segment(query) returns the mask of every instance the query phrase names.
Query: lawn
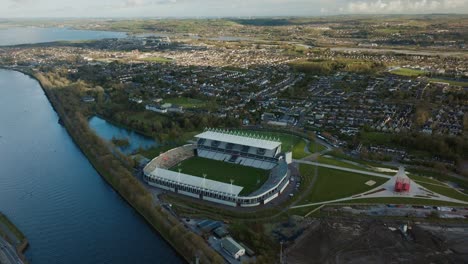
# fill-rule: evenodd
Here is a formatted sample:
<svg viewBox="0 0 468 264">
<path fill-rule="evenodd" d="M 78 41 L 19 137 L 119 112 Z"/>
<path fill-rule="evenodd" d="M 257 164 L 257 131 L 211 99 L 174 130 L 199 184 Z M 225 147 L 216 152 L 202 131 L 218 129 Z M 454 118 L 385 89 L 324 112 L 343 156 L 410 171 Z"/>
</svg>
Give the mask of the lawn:
<svg viewBox="0 0 468 264">
<path fill-rule="evenodd" d="M 305 151 L 306 146 L 306 142 L 305 140 L 301 140 L 301 141 L 294 145 L 292 149 L 292 154 L 294 159 L 301 159 L 310 155 L 312 155 Z M 309 152 L 313 153 L 311 152 L 314 152 L 310 150 L 310 145 L 309 148 Z"/>
<path fill-rule="evenodd" d="M 175 97 L 171 98 L 168 98 L 163 100 L 164 103 L 169 103 L 181 106 L 187 108 L 197 108 L 204 107 L 206 104 L 206 102 L 198 99 L 196 99 L 185 97 Z"/>
<path fill-rule="evenodd" d="M 326 147 L 314 141 L 315 142 L 311 142 L 309 146 L 309 151 L 312 153 L 316 152 L 320 152 L 327 149 L 326 148 Z"/>
<path fill-rule="evenodd" d="M 320 167 L 318 169 L 318 176 L 313 188 L 309 194 L 301 202 L 301 204 L 311 203 L 332 200 L 350 196 L 370 190 L 384 183 L 387 179 L 379 177 L 376 177 L 343 171 Z M 310 165 L 300 164 L 300 170 L 301 176 L 305 177 L 312 178 L 315 170 L 314 166 Z M 376 184 L 372 186 L 369 186 L 364 183 L 372 179 Z"/>
<path fill-rule="evenodd" d="M 424 176 L 415 175 L 410 173 L 407 173 L 408 177 L 415 181 L 419 183 L 420 182 L 432 183 L 434 184 L 443 185 L 443 183 L 434 179 Z"/>
<path fill-rule="evenodd" d="M 366 168 L 366 166 L 361 166 L 350 163 L 340 160 L 332 158 L 322 157 L 324 156 L 319 156 L 317 160 L 317 162 L 325 164 L 337 166 L 347 168 L 361 170 L 376 172 Z"/>
<path fill-rule="evenodd" d="M 392 142 L 392 138 L 396 136 L 387 133 L 375 132 L 361 132 L 361 137 L 362 143 L 368 145 L 372 144 L 381 145 L 393 146 L 396 145 Z"/>
<path fill-rule="evenodd" d="M 447 186 L 447 187 L 436 185 L 418 182 L 418 184 L 429 190 L 448 197 L 463 201 L 468 202 L 468 195 L 459 192 L 452 188 Z"/>
<path fill-rule="evenodd" d="M 401 68 L 397 69 L 390 71 L 392 74 L 401 75 L 399 76 L 415 77 L 423 75 L 427 74 L 426 73 L 426 72 L 422 70 L 411 69 L 407 68 Z"/>
<path fill-rule="evenodd" d="M 407 170 L 410 174 L 411 172 L 410 176 L 411 178 L 411 174 L 415 174 L 424 176 L 425 177 L 433 177 L 433 178 L 443 182 L 451 182 L 456 184 L 460 187 L 464 189 L 464 193 L 468 195 L 468 181 L 466 180 L 461 179 L 453 177 L 452 177 L 441 172 L 423 169 L 410 168 Z"/>
<path fill-rule="evenodd" d="M 240 194 L 241 195 L 247 195 L 260 188 L 267 179 L 269 175 L 269 171 L 240 165 L 198 157 L 194 157 L 189 159 L 188 159 L 171 168 L 171 170 L 176 171 L 180 168 L 182 173 L 200 177 L 203 177 L 203 174 L 206 174 L 208 179 L 226 183 L 230 183 L 231 179 L 235 180 L 233 184 L 244 187 Z"/>
<path fill-rule="evenodd" d="M 422 205 L 443 206 L 462 206 L 463 204 L 433 200 L 418 198 L 412 198 L 404 197 L 406 198 L 394 197 L 386 197 L 382 198 L 367 198 L 357 199 L 346 201 L 340 202 L 340 204 L 395 204 L 418 205 Z"/>
<path fill-rule="evenodd" d="M 430 78 L 429 81 L 432 82 L 438 82 L 449 83 L 451 85 L 464 87 L 468 87 L 468 82 L 464 81 L 460 81 L 448 80 L 444 79 Z"/>
</svg>

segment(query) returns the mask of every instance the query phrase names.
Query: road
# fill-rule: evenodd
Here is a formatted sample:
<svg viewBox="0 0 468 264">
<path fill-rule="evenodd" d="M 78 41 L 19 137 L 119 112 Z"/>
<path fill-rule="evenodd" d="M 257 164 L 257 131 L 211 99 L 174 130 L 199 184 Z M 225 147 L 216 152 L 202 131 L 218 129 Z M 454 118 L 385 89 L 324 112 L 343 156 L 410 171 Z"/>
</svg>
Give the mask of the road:
<svg viewBox="0 0 468 264">
<path fill-rule="evenodd" d="M 434 56 L 458 56 L 462 57 L 464 56 L 468 56 L 468 53 L 461 51 L 449 51 L 427 50 L 419 50 L 399 49 L 379 48 L 375 48 L 341 47 L 331 47 L 330 49 L 331 51 L 350 52 L 358 52 L 381 53 L 393 53 L 411 55 Z"/>
<path fill-rule="evenodd" d="M 11 245 L 5 240 L 0 236 L 0 263 L 5 264 L 23 264 L 22 260 L 20 259 L 12 245 Z"/>
</svg>

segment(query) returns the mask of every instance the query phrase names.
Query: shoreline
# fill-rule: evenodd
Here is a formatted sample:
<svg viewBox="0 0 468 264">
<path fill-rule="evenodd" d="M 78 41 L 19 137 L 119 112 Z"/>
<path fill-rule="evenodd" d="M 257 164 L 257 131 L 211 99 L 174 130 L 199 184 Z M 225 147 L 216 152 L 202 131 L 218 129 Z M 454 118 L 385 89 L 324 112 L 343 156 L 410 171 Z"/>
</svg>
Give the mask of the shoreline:
<svg viewBox="0 0 468 264">
<path fill-rule="evenodd" d="M 140 208 L 125 196 L 125 190 L 118 188 L 116 184 L 110 179 L 108 170 L 107 172 L 104 167 L 100 166 L 99 162 L 93 157 L 91 152 L 79 143 L 79 138 L 70 131 L 69 122 L 68 118 L 65 113 L 61 113 L 58 108 L 58 104 L 52 97 L 49 90 L 39 79 L 32 71 L 28 70 L 13 68 L 9 68 L 0 66 L 0 69 L 16 71 L 28 76 L 37 81 L 53 109 L 57 114 L 58 118 L 62 120 L 64 124 L 63 125 L 71 139 L 74 143 L 85 156 L 91 165 L 106 182 L 108 184 L 118 193 L 121 198 L 147 222 L 152 228 L 155 231 L 173 248 L 178 255 L 188 263 L 190 263 L 193 259 L 193 255 L 189 256 L 178 246 L 176 244 L 177 239 L 171 236 L 169 229 L 158 227 L 158 223 L 151 220 L 152 215 L 147 215 L 144 208 Z M 186 230 L 185 236 L 191 236 L 192 234 L 190 230 Z M 205 248 L 199 247 L 195 249 L 203 252 Z M 178 225 L 182 225 L 177 218 L 174 218 L 178 221 Z M 161 211 L 154 207 L 152 208 L 156 211 Z M 166 217 L 168 216 L 162 215 Z"/>
<path fill-rule="evenodd" d="M 14 247 L 19 258 L 25 263 L 29 263 L 25 255 L 24 254 L 29 246 L 29 242 L 27 238 L 17 226 L 4 214 L 0 212 L 0 234 L 5 240 L 7 242 L 13 247 Z M 15 236 L 18 241 L 18 243 L 11 241 L 12 239 L 9 235 Z M 4 230 L 8 228 L 8 231 Z"/>
</svg>

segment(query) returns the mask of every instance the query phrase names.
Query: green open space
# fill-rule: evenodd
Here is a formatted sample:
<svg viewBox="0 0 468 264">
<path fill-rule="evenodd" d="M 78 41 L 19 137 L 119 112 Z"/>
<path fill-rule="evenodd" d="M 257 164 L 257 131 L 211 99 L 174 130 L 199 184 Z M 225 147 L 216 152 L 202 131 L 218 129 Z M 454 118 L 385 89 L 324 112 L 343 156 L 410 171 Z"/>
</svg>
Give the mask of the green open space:
<svg viewBox="0 0 468 264">
<path fill-rule="evenodd" d="M 301 141 L 292 147 L 292 154 L 294 159 L 301 159 L 310 155 L 310 154 L 305 151 L 306 145 L 306 141 L 304 140 Z"/>
<path fill-rule="evenodd" d="M 375 172 L 371 170 L 366 168 L 365 166 L 360 166 L 356 164 L 352 164 L 352 163 L 341 160 L 336 159 L 332 158 L 324 157 L 325 156 L 320 156 L 317 158 L 317 162 L 326 164 L 331 165 L 347 168 L 353 169 L 370 171 Z"/>
<path fill-rule="evenodd" d="M 246 195 L 260 188 L 267 179 L 269 175 L 269 171 L 226 162 L 218 161 L 200 157 L 193 157 L 183 161 L 170 169 L 174 171 L 181 169 L 181 172 L 187 174 L 199 177 L 203 177 L 203 174 L 206 174 L 206 178 L 212 180 L 226 183 L 230 183 L 230 179 L 235 180 L 233 184 L 244 187 L 240 194 L 241 195 Z"/>
<path fill-rule="evenodd" d="M 467 206 L 459 203 L 448 202 L 436 200 L 427 199 L 419 198 L 412 198 L 404 197 L 406 198 L 394 197 L 383 197 L 381 198 L 369 198 L 355 199 L 347 201 L 340 202 L 339 204 L 396 204 L 417 205 L 421 205 L 444 206 Z"/>
<path fill-rule="evenodd" d="M 448 197 L 463 201 L 468 202 L 468 195 L 463 194 L 452 188 L 448 186 L 444 186 L 431 184 L 419 182 L 417 183 L 429 190 Z"/>
<path fill-rule="evenodd" d="M 165 103 L 169 103 L 181 106 L 187 108 L 198 108 L 205 107 L 209 102 L 198 99 L 191 98 L 185 97 L 174 97 L 172 98 L 167 98 L 162 101 Z"/>
<path fill-rule="evenodd" d="M 398 69 L 397 69 L 390 71 L 393 74 L 399 75 L 401 76 L 414 77 L 424 75 L 428 72 L 426 72 L 422 70 L 413 69 L 407 68 L 400 68 Z"/>
<path fill-rule="evenodd" d="M 324 151 L 324 150 L 328 149 L 325 146 L 314 141 L 310 142 L 309 146 L 309 150 L 311 153 Z"/>
<path fill-rule="evenodd" d="M 388 179 L 384 178 L 371 176 L 321 167 L 318 167 L 318 176 L 311 191 L 307 195 L 300 203 L 302 204 L 333 200 L 335 199 L 344 198 L 370 190 L 384 183 Z M 313 178 L 315 169 L 315 167 L 311 165 L 301 164 L 299 169 L 302 177 Z M 372 187 L 365 184 L 368 180 L 372 180 L 376 182 Z"/>
<path fill-rule="evenodd" d="M 368 132 L 362 131 L 360 132 L 362 143 L 366 145 L 374 144 L 379 145 L 393 146 L 395 145 L 392 139 L 396 136 L 391 134 L 379 132 Z"/>
<path fill-rule="evenodd" d="M 464 189 L 463 192 L 468 195 L 468 180 L 463 179 L 450 176 L 442 172 L 431 170 L 414 168 L 410 168 L 406 171 L 410 172 L 410 176 L 415 174 L 422 177 L 431 177 L 438 180 L 438 181 L 447 182 L 451 182 L 456 184 L 460 187 Z"/>
<path fill-rule="evenodd" d="M 408 177 L 415 181 L 419 183 L 422 182 L 435 184 L 442 185 L 445 184 L 435 179 L 428 177 L 424 176 L 416 175 L 409 173 L 407 173 Z"/>
<path fill-rule="evenodd" d="M 432 82 L 438 82 L 449 83 L 451 85 L 464 87 L 468 87 L 468 82 L 466 81 L 460 81 L 450 80 L 434 78 L 430 78 L 429 81 Z"/>
<path fill-rule="evenodd" d="M 305 140 L 302 140 L 293 146 L 292 150 L 293 158 L 296 159 L 301 159 L 306 157 L 310 155 L 313 153 L 322 151 L 326 149 L 326 147 L 322 145 L 315 142 L 310 142 L 307 147 L 307 144 Z M 306 151 L 306 147 L 309 152 L 308 154 Z"/>
</svg>

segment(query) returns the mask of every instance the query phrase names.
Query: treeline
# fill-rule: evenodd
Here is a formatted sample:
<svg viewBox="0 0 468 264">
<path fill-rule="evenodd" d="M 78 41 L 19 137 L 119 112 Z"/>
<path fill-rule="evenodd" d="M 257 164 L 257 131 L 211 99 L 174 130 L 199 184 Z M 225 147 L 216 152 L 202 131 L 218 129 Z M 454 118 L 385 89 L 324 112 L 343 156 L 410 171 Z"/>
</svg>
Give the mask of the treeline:
<svg viewBox="0 0 468 264">
<path fill-rule="evenodd" d="M 321 75 L 325 75 L 330 74 L 341 71 L 348 72 L 361 73 L 372 74 L 384 69 L 384 64 L 380 62 L 370 61 L 352 60 L 338 59 L 336 60 L 308 60 L 296 62 L 295 61 L 292 65 L 296 70 L 307 74 Z"/>
<path fill-rule="evenodd" d="M 456 161 L 458 162 L 468 158 L 468 141 L 465 135 L 455 136 L 430 135 L 417 132 L 404 132 L 396 134 L 372 133 L 360 132 L 355 143 L 362 142 L 369 144 L 395 146 L 406 149 L 410 154 L 413 152 L 426 153 L 433 157 L 437 157 L 441 159 Z"/>
<path fill-rule="evenodd" d="M 114 121 L 119 124 L 126 126 L 149 136 L 156 138 L 160 141 L 179 139 L 183 137 L 187 132 L 196 131 L 200 131 L 207 127 L 236 127 L 240 126 L 240 121 L 237 119 L 228 117 L 226 118 L 220 118 L 216 116 L 207 114 L 173 114 L 169 116 L 162 116 L 149 112 L 146 113 L 152 117 L 147 120 L 132 118 L 128 112 L 111 112 L 103 111 L 98 113 L 105 118 Z"/>
<path fill-rule="evenodd" d="M 401 133 L 396 136 L 392 137 L 392 141 L 397 145 L 405 147 L 409 149 L 427 152 L 434 156 L 444 158 L 444 159 L 455 160 L 465 159 L 468 158 L 468 140 L 462 136 L 450 136 L 430 135 L 414 132 L 412 133 Z"/>
<path fill-rule="evenodd" d="M 224 263 L 223 258 L 207 245 L 203 239 L 189 230 L 175 217 L 158 205 L 154 205 L 152 196 L 130 172 L 132 164 L 128 158 L 118 152 L 113 152 L 104 141 L 100 138 L 90 129 L 86 117 L 79 110 L 76 106 L 79 101 L 79 96 L 71 89 L 66 88 L 58 89 L 54 89 L 53 86 L 47 86 L 51 82 L 44 76 L 37 73 L 37 77 L 44 86 L 46 93 L 65 125 L 71 136 L 103 178 L 117 190 L 120 195 L 152 225 L 188 262 L 193 261 L 197 256 L 201 263 Z"/>
</svg>

